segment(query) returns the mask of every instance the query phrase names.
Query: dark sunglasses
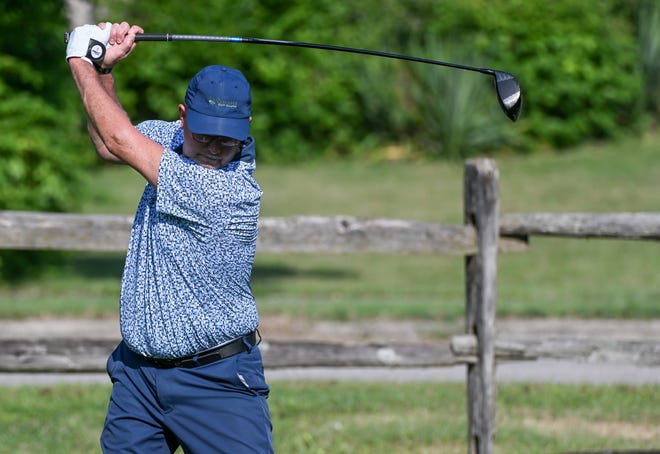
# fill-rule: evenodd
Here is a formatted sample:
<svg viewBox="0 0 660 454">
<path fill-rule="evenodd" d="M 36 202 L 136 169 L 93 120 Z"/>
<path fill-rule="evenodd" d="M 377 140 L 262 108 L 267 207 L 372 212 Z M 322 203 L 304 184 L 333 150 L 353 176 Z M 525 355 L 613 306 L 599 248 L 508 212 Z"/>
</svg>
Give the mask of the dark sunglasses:
<svg viewBox="0 0 660 454">
<path fill-rule="evenodd" d="M 234 139 L 222 136 L 207 135 L 191 133 L 193 139 L 200 144 L 209 145 L 212 143 L 218 143 L 221 147 L 229 149 L 237 148 L 241 148 L 245 146 L 244 142 Z"/>
</svg>

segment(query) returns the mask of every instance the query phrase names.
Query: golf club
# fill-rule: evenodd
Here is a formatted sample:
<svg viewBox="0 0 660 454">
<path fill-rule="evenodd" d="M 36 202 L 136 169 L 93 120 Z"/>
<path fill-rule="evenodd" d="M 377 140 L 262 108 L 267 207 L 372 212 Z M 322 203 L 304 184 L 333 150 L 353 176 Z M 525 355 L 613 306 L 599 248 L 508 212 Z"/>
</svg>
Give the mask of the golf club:
<svg viewBox="0 0 660 454">
<path fill-rule="evenodd" d="M 442 66 L 487 74 L 494 78 L 498 101 L 502 109 L 509 119 L 516 121 L 520 115 L 522 104 L 522 94 L 520 86 L 516 78 L 511 73 L 485 68 L 480 68 L 399 54 L 370 50 L 322 44 L 258 38 L 225 36 L 187 35 L 173 34 L 138 34 L 135 41 L 192 41 L 215 42 L 242 43 L 273 45 L 310 48 L 376 56 Z M 65 33 L 65 42 L 68 42 L 68 33 Z"/>
</svg>

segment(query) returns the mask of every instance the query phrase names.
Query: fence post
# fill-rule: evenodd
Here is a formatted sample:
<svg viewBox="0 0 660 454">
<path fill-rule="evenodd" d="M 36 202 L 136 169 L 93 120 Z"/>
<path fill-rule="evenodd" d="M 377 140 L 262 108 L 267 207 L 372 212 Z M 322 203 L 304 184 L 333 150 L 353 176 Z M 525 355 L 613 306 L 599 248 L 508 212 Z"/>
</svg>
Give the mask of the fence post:
<svg viewBox="0 0 660 454">
<path fill-rule="evenodd" d="M 478 342 L 476 362 L 467 366 L 467 389 L 468 441 L 470 454 L 492 454 L 494 450 L 495 416 L 496 411 L 495 354 L 495 337 L 497 257 L 499 236 L 499 176 L 495 162 L 490 159 L 466 160 L 464 171 L 464 223 L 475 227 L 477 234 L 477 255 L 466 256 L 465 262 L 466 296 L 466 333 L 476 336 Z"/>
</svg>

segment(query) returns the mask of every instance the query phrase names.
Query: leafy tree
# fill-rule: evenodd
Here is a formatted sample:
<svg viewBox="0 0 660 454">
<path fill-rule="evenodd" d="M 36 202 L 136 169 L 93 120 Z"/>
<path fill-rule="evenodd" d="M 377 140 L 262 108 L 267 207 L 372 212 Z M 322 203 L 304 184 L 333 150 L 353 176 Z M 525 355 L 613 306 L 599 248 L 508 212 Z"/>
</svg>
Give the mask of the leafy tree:
<svg viewBox="0 0 660 454">
<path fill-rule="evenodd" d="M 656 119 L 660 113 L 660 4 L 654 0 L 642 0 L 638 9 L 637 20 L 642 70 L 644 78 L 644 85 L 643 100 L 644 106 Z"/>
<path fill-rule="evenodd" d="M 0 18 L 0 97 L 4 100 L 0 105 L 0 122 L 3 126 L 3 133 L 0 137 L 0 154 L 4 161 L 0 169 L 0 209 L 9 210 L 71 211 L 77 207 L 77 191 L 92 160 L 88 141 L 84 142 L 81 133 L 81 112 L 74 107 L 77 97 L 64 60 L 62 33 L 67 27 L 61 2 L 30 1 L 10 1 Z M 0 251 L 0 270 L 4 278 L 15 278 L 41 263 L 45 254 L 37 252 Z"/>
<path fill-rule="evenodd" d="M 476 0 L 484 11 L 496 15 L 479 21 L 481 45 L 485 52 L 497 50 L 502 65 L 515 69 L 522 85 L 526 90 L 525 123 L 529 136 L 538 146 L 538 142 L 560 147 L 574 145 L 586 139 L 615 137 L 624 131 L 636 126 L 640 113 L 638 101 L 641 94 L 641 79 L 639 69 L 639 54 L 633 23 L 618 14 L 618 2 L 597 0 L 577 2 L 569 0 L 558 0 L 551 2 L 530 2 L 523 0 L 514 0 L 504 3 L 497 9 L 483 0 Z"/>
<path fill-rule="evenodd" d="M 174 2 L 165 4 L 151 0 L 118 3 L 102 0 L 114 21 L 129 18 L 149 31 L 248 36 L 325 43 L 425 56 L 436 59 L 444 55 L 460 62 L 510 71 L 518 77 L 524 92 L 523 118 L 515 125 L 502 126 L 501 113 L 473 102 L 488 86 L 485 78 L 449 70 L 372 57 L 297 48 L 201 43 L 177 43 L 141 45 L 135 60 L 120 69 L 123 99 L 137 118 L 156 115 L 172 119 L 190 75 L 203 65 L 220 62 L 243 69 L 253 84 L 255 120 L 252 127 L 260 142 L 260 158 L 267 161 L 292 161 L 320 156 L 347 156 L 381 143 L 407 142 L 442 156 L 464 156 L 472 152 L 495 151 L 504 147 L 535 148 L 540 144 L 566 147 L 587 139 L 614 137 L 638 124 L 642 82 L 633 17 L 618 14 L 622 0 L 552 1 L 512 0 L 504 3 L 485 0 L 446 1 L 424 0 L 412 2 L 366 0 L 356 3 L 321 0 L 314 2 L 276 0 L 233 2 L 198 1 L 193 4 Z"/>
</svg>

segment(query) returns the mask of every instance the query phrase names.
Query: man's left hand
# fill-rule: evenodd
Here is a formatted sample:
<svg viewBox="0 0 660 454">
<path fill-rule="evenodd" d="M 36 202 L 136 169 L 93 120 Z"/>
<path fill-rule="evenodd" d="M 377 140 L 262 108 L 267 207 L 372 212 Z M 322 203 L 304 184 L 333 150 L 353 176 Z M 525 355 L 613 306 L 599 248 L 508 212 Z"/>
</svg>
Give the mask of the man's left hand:
<svg viewBox="0 0 660 454">
<path fill-rule="evenodd" d="M 105 57 L 106 49 L 111 33 L 111 23 L 105 23 L 104 29 L 96 25 L 85 25 L 77 27 L 71 32 L 67 46 L 66 53 L 67 62 L 70 58 L 81 58 L 93 64 L 100 64 Z"/>
</svg>

